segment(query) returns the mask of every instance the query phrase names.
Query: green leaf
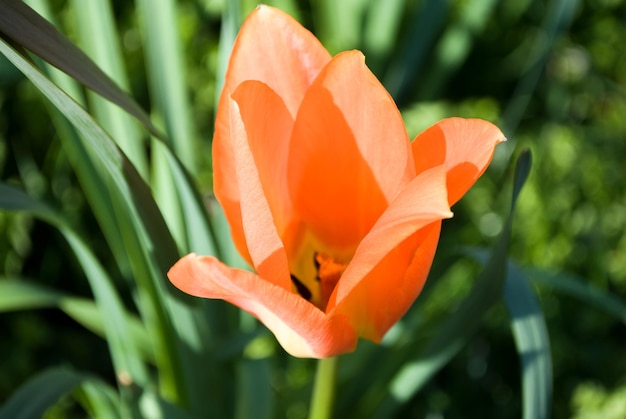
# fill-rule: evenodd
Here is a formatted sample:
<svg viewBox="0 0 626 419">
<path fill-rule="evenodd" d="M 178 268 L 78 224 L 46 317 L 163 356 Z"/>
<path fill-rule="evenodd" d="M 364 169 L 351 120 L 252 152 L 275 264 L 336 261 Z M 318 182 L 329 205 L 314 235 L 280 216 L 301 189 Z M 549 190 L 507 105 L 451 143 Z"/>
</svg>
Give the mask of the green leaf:
<svg viewBox="0 0 626 419">
<path fill-rule="evenodd" d="M 410 30 L 400 44 L 397 55 L 390 60 L 389 67 L 381 81 L 398 104 L 404 100 L 404 96 L 410 92 L 410 85 L 422 72 L 427 63 L 428 55 L 446 21 L 452 2 L 448 0 L 427 0 L 421 3 L 421 7 L 416 7 L 414 14 L 410 17 L 411 23 L 409 24 Z"/>
<path fill-rule="evenodd" d="M 192 419 L 191 416 L 179 407 L 165 400 L 152 391 L 146 390 L 142 394 L 136 407 L 140 418 L 156 418 L 179 419 Z"/>
<path fill-rule="evenodd" d="M 87 322 L 93 327 L 95 322 L 102 324 L 116 369 L 118 374 L 129 375 L 135 381 L 145 383 L 147 379 L 147 374 L 132 335 L 129 328 L 126 314 L 120 299 L 110 279 L 89 248 L 68 226 L 54 211 L 43 203 L 32 199 L 19 189 L 5 184 L 0 184 L 0 209 L 7 209 L 27 211 L 46 220 L 58 228 L 68 242 L 86 275 L 97 302 L 100 316 L 99 322 L 88 316 L 84 310 L 76 316 L 80 322 Z M 56 298 L 56 304 L 66 310 L 77 310 L 81 305 L 75 300 L 62 299 L 62 295 L 41 287 L 37 290 L 32 284 L 3 281 L 4 286 L 11 295 L 21 302 L 22 307 L 28 303 L 35 305 L 47 303 L 53 303 L 52 298 Z M 5 292 L 2 299 L 11 299 Z M 34 296 L 28 297 L 23 296 L 30 292 Z M 102 318 L 106 318 L 107 322 L 102 322 Z"/>
<path fill-rule="evenodd" d="M 106 338 L 106 329 L 102 314 L 97 304 L 93 300 L 72 296 L 47 287 L 32 281 L 20 278 L 6 278 L 0 277 L 0 312 L 6 312 L 48 308 L 59 308 L 78 323 L 97 335 Z M 135 343 L 140 351 L 143 359 L 154 363 L 154 356 L 145 327 L 137 317 L 127 313 L 125 322 L 132 336 L 131 341 Z M 117 329 L 118 333 L 122 333 L 126 327 L 122 326 Z M 109 310 L 105 318 L 110 323 Z"/>
<path fill-rule="evenodd" d="M 0 410 L 0 419 L 24 419 L 41 418 L 49 407 L 53 405 L 64 395 L 72 391 L 84 381 L 92 379 L 88 375 L 65 369 L 59 369 L 55 368 L 44 371 L 31 379 L 20 387 L 9 399 Z"/>
<path fill-rule="evenodd" d="M 160 139 L 164 137 L 153 125 L 146 113 L 123 91 L 86 55 L 47 21 L 20 0 L 2 0 L 0 4 L 0 32 L 17 44 L 27 49 L 74 78 L 81 83 L 119 106 L 135 117 L 151 132 Z"/>
<path fill-rule="evenodd" d="M 188 77 L 184 74 L 183 53 L 180 43 L 175 4 L 174 0 L 161 0 L 156 8 L 153 1 L 147 0 L 136 1 L 138 13 L 142 23 L 145 47 L 149 87 L 156 110 L 164 120 L 169 140 L 173 149 L 185 167 L 193 173 L 197 167 L 196 155 L 197 151 L 195 135 L 191 121 L 190 109 L 185 81 Z"/>
<path fill-rule="evenodd" d="M 73 0 L 71 4 L 71 9 L 74 13 L 77 27 L 78 41 L 99 67 L 105 73 L 116 83 L 127 91 L 129 84 L 119 37 L 116 29 L 110 0 L 95 0 L 91 1 Z M 136 121 L 125 111 L 97 94 L 90 94 L 89 101 L 94 116 L 116 142 L 144 178 L 148 177 L 148 164 L 145 149 L 146 145 Z"/>
<path fill-rule="evenodd" d="M 389 0 L 384 2 L 380 1 L 376 2 L 370 2 L 365 19 L 363 39 L 363 50 L 364 54 L 367 58 L 368 67 L 376 74 L 382 74 L 382 70 L 387 64 L 391 53 L 396 43 L 401 26 L 401 21 L 404 15 L 406 2 L 405 0 Z"/>
<path fill-rule="evenodd" d="M 536 284 L 573 297 L 578 299 L 582 302 L 605 312 L 613 316 L 622 323 L 626 323 L 626 303 L 615 295 L 608 292 L 570 273 L 552 272 L 536 268 L 522 268 L 522 270 L 531 281 Z"/>
<path fill-rule="evenodd" d="M 0 278 L 0 312 L 9 312 L 13 311 L 53 307 L 58 306 L 59 302 L 63 299 L 63 294 L 56 291 L 25 280 L 12 278 Z"/>
<path fill-rule="evenodd" d="M 206 199 L 206 205 L 208 212 L 212 230 L 219 246 L 219 252 L 220 260 L 229 266 L 244 269 L 250 269 L 247 263 L 239 253 L 233 241 L 229 225 L 224 214 L 223 209 L 214 197 L 212 196 Z"/>
<path fill-rule="evenodd" d="M 240 0 L 228 0 L 222 12 L 221 26 L 220 31 L 220 37 L 216 73 L 216 89 L 214 103 L 214 109 L 217 109 L 221 93 L 223 88 L 225 76 L 233 45 L 240 27 Z"/>
<path fill-rule="evenodd" d="M 552 55 L 553 49 L 558 40 L 558 35 L 570 25 L 578 9 L 579 0 L 556 0 L 549 2 L 542 27 L 536 33 L 533 40 L 534 45 L 528 60 L 530 68 L 522 68 L 523 73 L 503 113 L 502 118 L 505 132 L 510 134 L 516 131 L 519 123 L 523 117 L 527 108 L 540 81 L 546 64 Z"/>
<path fill-rule="evenodd" d="M 180 369 L 176 365 L 182 361 L 178 355 L 178 341 L 167 311 L 169 307 L 164 301 L 166 290 L 163 280 L 168 269 L 178 258 L 178 251 L 148 187 L 128 160 L 110 138 L 81 107 L 52 83 L 31 63 L 15 51 L 5 42 L 0 39 L 0 51 L 35 84 L 38 89 L 66 116 L 79 131 L 81 144 L 103 169 L 96 172 L 96 176 L 104 176 L 104 183 L 111 194 L 112 205 L 128 258 L 133 270 L 133 275 L 138 284 L 140 308 L 150 330 L 150 336 L 155 339 L 153 344 L 161 374 L 160 375 L 163 390 L 174 398 L 184 387 L 178 372 Z M 64 144 L 71 147 L 75 144 Z"/>
<path fill-rule="evenodd" d="M 316 13 L 315 20 L 318 22 L 317 33 L 324 46 L 333 54 L 337 53 L 342 50 L 359 48 L 360 44 L 360 36 L 363 32 L 362 26 L 369 0 L 345 0 L 341 1 L 329 0 L 324 1 L 312 2 L 313 12 Z"/>
<path fill-rule="evenodd" d="M 190 403 L 203 401 L 204 393 L 200 394 L 206 383 L 211 379 L 209 369 L 206 359 L 210 354 L 206 349 L 208 342 L 203 337 L 207 319 L 195 307 L 199 305 L 196 301 L 174 289 L 166 280 L 166 273 L 179 257 L 178 249 L 155 201 L 149 188 L 132 165 L 110 138 L 85 110 L 54 85 L 30 62 L 0 39 L 0 51 L 33 82 L 38 89 L 68 118 L 81 135 L 77 138 L 71 136 L 63 145 L 71 148 L 82 147 L 97 169 L 90 173 L 102 180 L 104 187 L 90 192 L 110 194 L 111 208 L 116 221 L 115 229 L 121 237 L 121 242 L 132 271 L 132 278 L 137 282 L 139 309 L 149 331 L 159 373 L 159 383 L 163 396 L 186 406 Z M 76 167 L 81 168 L 85 161 L 75 161 Z M 204 384 L 197 384 L 200 377 Z M 78 145 L 70 141 L 79 141 Z"/>
<path fill-rule="evenodd" d="M 528 419 L 550 417 L 552 394 L 552 364 L 549 337 L 543 314 L 534 292 L 530 286 L 527 278 L 513 263 L 509 263 L 504 291 L 504 299 L 511 318 L 511 325 L 522 368 L 523 413 L 523 418 Z"/>
<path fill-rule="evenodd" d="M 160 192 L 166 194 L 163 201 L 169 201 L 172 205 L 176 205 L 180 213 L 180 217 L 175 227 L 184 229 L 179 236 L 184 238 L 184 242 L 178 241 L 183 253 L 195 252 L 199 254 L 219 256 L 221 251 L 214 238 L 213 230 L 205 204 L 199 194 L 189 173 L 170 148 L 165 143 L 154 143 L 155 154 L 162 158 L 162 172 L 167 174 L 171 183 L 170 188 Z M 175 195 L 178 199 L 171 199 Z"/>
<path fill-rule="evenodd" d="M 76 393 L 76 397 L 79 402 L 87 412 L 89 417 L 98 418 L 116 419 L 127 418 L 127 415 L 123 415 L 124 409 L 122 406 L 120 397 L 117 390 L 101 381 L 85 381 Z"/>
<path fill-rule="evenodd" d="M 499 0 L 467 0 L 461 3 L 456 3 L 456 10 L 447 21 L 432 53 L 424 76 L 419 78 L 419 89 L 418 96 L 422 101 L 435 99 L 446 93 L 441 90 L 446 86 L 463 64 L 470 53 L 475 39 L 493 20 L 492 16 L 496 9 Z M 414 77 L 412 84 L 416 82 Z"/>
<path fill-rule="evenodd" d="M 239 387 L 237 391 L 238 396 L 235 419 L 268 419 L 272 418 L 273 402 L 274 392 L 271 387 L 266 384 L 272 380 L 272 374 L 270 362 L 266 357 L 262 359 L 244 359 L 239 362 L 237 370 L 238 380 L 237 380 Z"/>
</svg>

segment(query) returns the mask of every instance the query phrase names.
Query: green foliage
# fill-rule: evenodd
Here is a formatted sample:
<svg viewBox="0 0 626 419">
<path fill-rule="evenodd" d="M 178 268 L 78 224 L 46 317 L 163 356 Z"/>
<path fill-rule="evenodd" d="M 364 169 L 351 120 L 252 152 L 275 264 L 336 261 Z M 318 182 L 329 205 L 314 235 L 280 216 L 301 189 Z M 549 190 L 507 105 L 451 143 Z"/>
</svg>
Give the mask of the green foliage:
<svg viewBox="0 0 626 419">
<path fill-rule="evenodd" d="M 156 2 L 28 0 L 28 4 L 70 38 L 68 42 L 16 0 L 0 1 L 0 313 L 0 398 L 4 417 L 70 417 L 306 417 L 315 363 L 286 356 L 272 337 L 249 316 L 221 302 L 188 299 L 167 285 L 164 274 L 178 256 L 190 251 L 216 255 L 232 266 L 242 266 L 220 209 L 211 195 L 211 141 L 215 108 L 227 60 L 239 23 L 257 3 L 246 0 L 189 0 Z M 363 341 L 355 353 L 339 358 L 336 417 L 624 417 L 626 289 L 626 55 L 620 53 L 626 36 L 624 0 L 552 1 L 279 0 L 266 2 L 286 10 L 314 32 L 332 53 L 351 48 L 363 49 L 368 64 L 398 102 L 411 137 L 441 118 L 455 115 L 493 120 L 504 129 L 509 141 L 500 147 L 488 172 L 454 209 L 455 218 L 446 222 L 429 282 L 420 299 L 379 346 Z M 534 162 L 530 172 L 512 165 L 522 148 L 531 148 Z M 511 193 L 516 201 L 516 218 L 507 218 Z M 529 176 L 523 191 L 513 175 Z M 69 78 L 43 61 L 62 68 L 81 83 Z M 39 57 L 25 54 L 20 45 Z"/>
</svg>

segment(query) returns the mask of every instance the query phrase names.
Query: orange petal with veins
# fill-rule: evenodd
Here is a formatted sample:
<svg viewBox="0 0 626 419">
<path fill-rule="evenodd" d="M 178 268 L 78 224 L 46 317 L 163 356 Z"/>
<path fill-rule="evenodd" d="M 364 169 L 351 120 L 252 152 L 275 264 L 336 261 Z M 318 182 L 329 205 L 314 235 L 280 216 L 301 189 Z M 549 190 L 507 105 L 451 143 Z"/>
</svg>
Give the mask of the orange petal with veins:
<svg viewBox="0 0 626 419">
<path fill-rule="evenodd" d="M 250 272 L 231 268 L 223 264 L 213 257 L 190 254 L 179 260 L 168 272 L 169 279 L 178 288 L 187 293 L 198 297 L 223 299 L 239 307 L 255 316 L 272 331 L 283 348 L 293 356 L 304 357 L 323 358 L 354 350 L 357 342 L 357 336 L 347 317 L 340 314 L 328 315 L 298 295 L 275 285 Z"/>
<path fill-rule="evenodd" d="M 338 54 L 323 70 L 311 86 L 304 98 L 295 122 L 288 163 L 289 185 L 295 211 L 320 241 L 332 248 L 355 248 L 390 202 L 414 175 L 410 143 L 399 111 L 387 92 L 365 65 L 363 56 L 358 50 Z"/>
<path fill-rule="evenodd" d="M 444 165 L 422 172 L 405 188 L 382 215 L 376 224 L 360 244 L 353 258 L 338 283 L 327 307 L 328 312 L 336 311 L 347 315 L 361 336 L 377 341 L 381 339 L 384 334 L 408 309 L 421 290 L 431 265 L 438 239 L 441 220 L 453 216 L 449 209 L 445 186 L 446 174 Z"/>
<path fill-rule="evenodd" d="M 445 163 L 448 172 L 447 179 L 448 198 L 451 206 L 459 200 L 485 171 L 492 158 L 497 144 L 506 140 L 499 128 L 487 121 L 478 119 L 448 118 L 436 123 L 418 135 L 412 144 L 415 165 L 417 173 Z"/>
</svg>

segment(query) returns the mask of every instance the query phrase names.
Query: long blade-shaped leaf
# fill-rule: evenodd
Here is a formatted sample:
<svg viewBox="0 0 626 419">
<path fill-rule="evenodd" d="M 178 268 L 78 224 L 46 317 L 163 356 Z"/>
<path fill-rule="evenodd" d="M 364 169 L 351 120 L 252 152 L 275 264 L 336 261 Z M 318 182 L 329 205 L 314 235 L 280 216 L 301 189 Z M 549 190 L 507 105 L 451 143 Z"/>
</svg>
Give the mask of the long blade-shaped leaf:
<svg viewBox="0 0 626 419">
<path fill-rule="evenodd" d="M 234 42 L 240 27 L 240 11 L 239 5 L 240 1 L 232 0 L 227 2 L 223 9 L 221 26 L 220 31 L 220 38 L 218 54 L 218 58 L 216 72 L 216 90 L 214 102 L 216 110 L 218 105 L 221 93 L 224 83 L 225 76 L 228 63 Z"/>
<path fill-rule="evenodd" d="M 273 401 L 273 391 L 267 384 L 271 379 L 271 371 L 269 359 L 244 359 L 240 364 L 237 373 L 239 378 L 238 382 L 239 386 L 239 397 L 236 409 L 235 417 L 238 419 L 269 419 L 272 417 Z"/>
<path fill-rule="evenodd" d="M 55 307 L 63 297 L 62 293 L 56 291 L 25 280 L 12 278 L 0 278 L 0 312 L 6 312 L 20 310 L 25 310 L 39 308 Z"/>
<path fill-rule="evenodd" d="M 113 323 L 109 315 L 112 311 L 107 311 L 104 316 L 98 307 L 97 303 L 89 299 L 72 296 L 22 278 L 0 278 L 0 313 L 5 312 L 46 308 L 57 308 L 63 311 L 78 323 L 97 335 L 106 338 L 107 332 L 105 325 Z M 126 313 L 125 324 L 130 332 L 131 337 L 126 337 L 127 341 L 136 345 L 144 360 L 154 362 L 154 356 L 147 333 L 139 319 Z M 127 328 L 123 325 L 115 324 L 117 334 L 123 334 Z M 114 343 L 116 339 L 111 339 L 109 345 Z"/>
<path fill-rule="evenodd" d="M 167 170 L 171 177 L 175 190 L 180 205 L 183 216 L 183 224 L 185 228 L 185 236 L 187 240 L 185 247 L 185 252 L 195 252 L 199 254 L 220 256 L 222 253 L 222 249 L 217 247 L 213 234 L 213 229 L 205 205 L 196 188 L 193 187 L 193 182 L 189 173 L 185 168 L 180 160 L 174 155 L 173 150 L 168 147 L 163 143 L 159 143 L 154 146 L 161 153 L 167 164 Z"/>
<path fill-rule="evenodd" d="M 64 395 L 68 393 L 85 381 L 91 379 L 88 375 L 65 369 L 50 369 L 39 374 L 20 387 L 4 405 L 0 410 L 0 419 L 24 419 L 41 418 L 49 407 L 53 405 Z"/>
<path fill-rule="evenodd" d="M 175 1 L 171 0 L 161 0 L 156 8 L 153 1 L 147 0 L 139 0 L 137 10 L 142 18 L 146 48 L 148 78 L 152 97 L 158 111 L 165 122 L 169 139 L 173 148 L 185 167 L 193 173 L 196 167 L 197 150 L 195 146 L 195 135 L 191 121 L 185 75 L 183 70 L 182 53 L 177 28 Z"/>
<path fill-rule="evenodd" d="M 504 298 L 511 317 L 511 325 L 522 368 L 523 408 L 525 419 L 542 418 L 550 418 L 550 413 L 552 394 L 552 365 L 549 338 L 545 321 L 541 308 L 527 278 L 516 266 L 509 262 L 506 282 L 504 290 Z"/>
<path fill-rule="evenodd" d="M 391 60 L 387 71 L 383 79 L 383 83 L 397 102 L 401 103 L 410 90 L 410 85 L 422 72 L 429 52 L 443 26 L 452 3 L 450 0 L 425 0 L 411 18 L 412 22 L 410 31 L 406 36 L 398 53 L 395 58 Z"/>
<path fill-rule="evenodd" d="M 176 376 L 174 365 L 177 361 L 174 334 L 171 324 L 165 312 L 165 305 L 162 301 L 163 288 L 162 279 L 169 268 L 178 257 L 178 252 L 148 188 L 131 164 L 119 150 L 108 136 L 81 107 L 53 84 L 35 67 L 26 59 L 16 52 L 4 41 L 0 40 L 0 51 L 29 78 L 46 97 L 69 119 L 82 135 L 83 146 L 87 148 L 91 156 L 97 156 L 104 169 L 102 174 L 108 177 L 106 183 L 110 185 L 116 214 L 136 280 L 140 282 L 139 291 L 143 293 L 142 302 L 142 309 L 147 311 L 145 317 L 159 323 L 149 325 L 153 330 L 151 335 L 159 338 L 155 350 L 160 357 L 163 375 L 171 391 L 176 392 L 179 387 L 173 383 Z"/>
<path fill-rule="evenodd" d="M 145 383 L 147 379 L 147 374 L 132 335 L 129 328 L 126 314 L 120 299 L 110 279 L 89 248 L 67 225 L 53 210 L 39 201 L 33 200 L 17 188 L 0 183 L 0 209 L 9 209 L 27 211 L 50 222 L 61 231 L 70 245 L 86 275 L 97 302 L 101 317 L 108 319 L 103 325 L 117 374 L 128 375 L 136 382 Z M 49 298 L 60 299 L 61 295 L 50 293 L 46 296 L 46 291 L 39 289 L 28 299 L 21 298 L 21 303 L 40 304 L 53 302 Z M 24 296 L 24 290 L 18 287 L 34 288 L 24 284 L 12 284 L 13 288 L 12 293 Z M 62 304 L 62 300 L 57 300 L 57 304 Z"/>
<path fill-rule="evenodd" d="M 615 295 L 608 292 L 572 274 L 560 272 L 551 272 L 535 268 L 522 268 L 523 272 L 528 276 L 533 283 L 544 287 L 548 287 L 558 292 L 577 298 L 582 302 L 605 312 L 613 316 L 622 323 L 626 323 L 626 303 Z"/>
<path fill-rule="evenodd" d="M 129 83 L 120 44 L 120 40 L 115 25 L 110 0 L 72 0 L 72 9 L 75 14 L 79 40 L 80 44 L 99 67 L 115 82 L 124 89 L 128 90 Z M 145 151 L 145 144 L 136 121 L 125 111 L 97 94 L 91 94 L 89 97 L 94 116 L 109 133 L 145 179 L 148 174 L 148 164 Z"/>
<path fill-rule="evenodd" d="M 568 27 L 572 21 L 578 9 L 579 0 L 555 0 L 550 2 L 548 10 L 545 14 L 545 19 L 542 30 L 538 31 L 534 41 L 534 46 L 530 61 L 532 64 L 520 78 L 511 99 L 507 105 L 502 118 L 506 133 L 511 133 L 515 132 L 520 121 L 523 117 L 526 109 L 540 80 L 557 39 L 557 35 Z"/>
<path fill-rule="evenodd" d="M 97 417 L 115 419 L 127 418 L 129 416 L 123 414 L 124 410 L 121 405 L 121 401 L 117 391 L 102 382 L 85 381 L 80 388 L 80 394 L 76 397 L 88 413 L 90 417 Z"/>
<path fill-rule="evenodd" d="M 199 335 L 198 325 L 202 318 L 192 306 L 191 299 L 179 293 L 170 293 L 175 290 L 166 281 L 166 273 L 179 256 L 178 250 L 148 187 L 129 161 L 97 123 L 79 106 L 53 84 L 30 62 L 0 39 L 0 51 L 29 78 L 42 93 L 69 119 L 79 132 L 81 144 L 102 168 L 96 175 L 102 176 L 110 195 L 122 242 L 133 272 L 133 277 L 138 284 L 139 308 L 152 337 L 162 392 L 165 397 L 187 405 L 190 386 L 196 389 L 203 387 L 194 385 L 195 379 L 183 379 L 191 373 L 210 381 L 210 374 L 199 374 L 197 365 L 189 357 L 191 349 L 197 354 L 207 354 L 197 346 L 207 344 Z"/>
<path fill-rule="evenodd" d="M 144 111 L 78 48 L 59 32 L 53 26 L 20 0 L 2 0 L 0 4 L 0 32 L 10 39 L 39 56 L 49 63 L 63 71 L 94 91 L 116 104 L 138 119 L 143 124 L 157 137 L 163 138 L 162 134 L 156 129 Z"/>
</svg>

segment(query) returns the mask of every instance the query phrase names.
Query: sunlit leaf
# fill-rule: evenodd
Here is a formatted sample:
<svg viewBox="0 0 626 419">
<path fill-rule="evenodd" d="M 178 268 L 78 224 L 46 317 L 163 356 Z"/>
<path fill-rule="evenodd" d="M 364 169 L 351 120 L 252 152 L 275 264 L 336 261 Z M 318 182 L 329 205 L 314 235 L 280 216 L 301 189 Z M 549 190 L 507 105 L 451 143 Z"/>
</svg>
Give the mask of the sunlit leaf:
<svg viewBox="0 0 626 419">
<path fill-rule="evenodd" d="M 73 0 L 71 4 L 77 26 L 79 44 L 92 59 L 99 68 L 124 90 L 128 90 L 130 84 L 128 79 L 127 72 L 121 45 L 121 40 L 116 27 L 111 2 L 107 0 L 88 1 L 78 0 Z M 146 144 L 138 125 L 132 118 L 127 111 L 117 106 L 96 93 L 89 96 L 89 103 L 94 116 L 120 147 L 138 171 L 145 179 L 148 175 L 148 164 L 145 150 Z"/>
<path fill-rule="evenodd" d="M 0 51 L 35 84 L 38 89 L 71 121 L 81 134 L 82 146 L 88 149 L 90 156 L 97 156 L 104 170 L 100 175 L 106 177 L 106 184 L 111 186 L 112 192 L 111 197 L 125 248 L 139 286 L 141 309 L 149 320 L 146 325 L 151 329 L 150 336 L 158 340 L 154 341 L 157 363 L 161 369 L 162 383 L 169 392 L 176 393 L 183 390 L 182 383 L 173 384 L 179 377 L 173 365 L 182 361 L 176 354 L 177 340 L 166 311 L 168 307 L 163 301 L 165 291 L 162 279 L 169 268 L 178 257 L 178 251 L 147 185 L 105 132 L 93 120 L 87 113 L 62 91 L 53 84 L 34 66 L 5 42 L 0 39 Z"/>
<path fill-rule="evenodd" d="M 101 381 L 85 381 L 75 393 L 77 401 L 83 406 L 88 413 L 90 417 L 97 417 L 115 419 L 129 417 L 125 413 L 125 408 L 122 407 L 120 396 L 117 390 Z"/>
<path fill-rule="evenodd" d="M 154 127 L 149 118 L 141 108 L 124 92 L 88 57 L 47 21 L 36 13 L 21 0 L 2 0 L 0 4 L 0 33 L 17 44 L 29 50 L 54 66 L 60 69 L 94 91 L 116 104 L 138 119 L 143 124 L 156 136 L 163 138 L 162 134 Z"/>
<path fill-rule="evenodd" d="M 197 165 L 196 156 L 197 151 L 195 135 L 191 121 L 190 108 L 185 79 L 182 48 L 177 25 L 175 1 L 171 0 L 161 0 L 157 8 L 151 0 L 140 0 L 136 2 L 143 27 L 149 87 L 156 110 L 164 121 L 167 131 L 168 137 L 173 149 L 186 168 L 194 173 Z"/>
<path fill-rule="evenodd" d="M 146 418 L 157 418 L 180 419 L 192 419 L 192 417 L 179 407 L 167 401 L 160 397 L 152 391 L 147 390 L 143 392 L 136 407 L 135 405 L 136 410 L 138 411 L 139 417 Z"/>
<path fill-rule="evenodd" d="M 550 418 L 552 395 L 552 365 L 549 338 L 542 310 L 526 276 L 513 265 L 509 263 L 504 293 L 504 298 L 511 317 L 511 325 L 522 368 L 523 414 L 524 419 L 543 418 Z"/>
</svg>

